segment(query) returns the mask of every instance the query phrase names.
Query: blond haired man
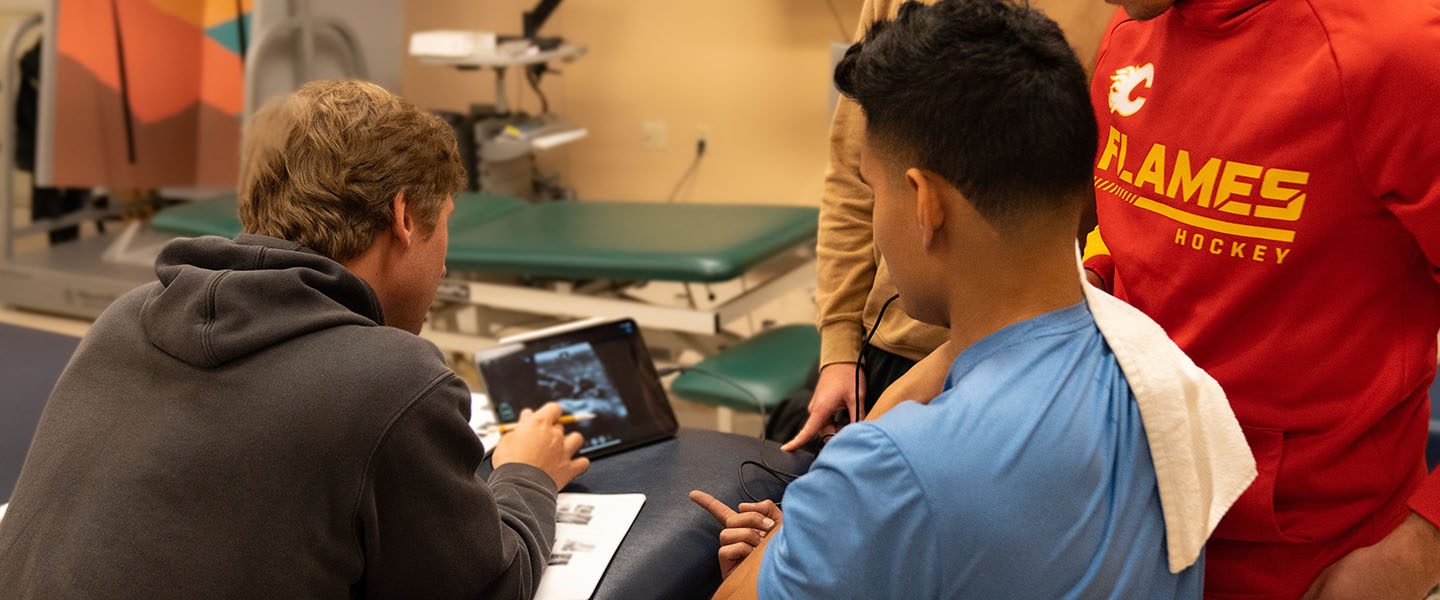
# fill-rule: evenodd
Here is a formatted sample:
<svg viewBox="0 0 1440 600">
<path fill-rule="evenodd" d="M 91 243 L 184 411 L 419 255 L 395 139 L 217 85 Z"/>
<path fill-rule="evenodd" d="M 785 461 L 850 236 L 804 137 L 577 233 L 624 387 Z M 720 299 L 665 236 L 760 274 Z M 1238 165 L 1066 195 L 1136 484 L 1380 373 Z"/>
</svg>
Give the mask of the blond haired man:
<svg viewBox="0 0 1440 600">
<path fill-rule="evenodd" d="M 589 464 L 573 457 L 581 439 L 562 434 L 554 404 L 529 415 L 494 451 L 495 473 L 485 482 L 473 474 L 485 451 L 467 425 L 469 393 L 434 346 L 416 336 L 444 269 L 447 220 L 463 175 L 453 135 L 444 123 L 376 86 L 359 82 L 315 82 L 265 108 L 247 124 L 238 209 L 246 232 L 232 241 L 212 236 L 169 244 L 156 262 L 158 281 L 118 299 L 96 322 L 57 384 L 46 408 L 0 533 L 0 587 L 7 597 L 530 597 L 554 542 L 555 493 Z"/>
</svg>

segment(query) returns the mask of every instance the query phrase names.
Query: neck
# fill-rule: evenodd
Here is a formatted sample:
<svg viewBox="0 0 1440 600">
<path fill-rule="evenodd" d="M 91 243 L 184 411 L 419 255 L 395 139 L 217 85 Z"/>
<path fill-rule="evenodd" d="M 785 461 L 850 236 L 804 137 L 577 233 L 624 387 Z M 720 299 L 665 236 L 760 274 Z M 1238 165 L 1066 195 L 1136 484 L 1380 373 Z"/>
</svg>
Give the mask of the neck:
<svg viewBox="0 0 1440 600">
<path fill-rule="evenodd" d="M 385 270 L 385 255 L 381 248 L 383 240 L 377 235 L 377 242 L 360 255 L 345 261 L 340 261 L 341 265 L 367 283 L 375 293 L 377 298 L 380 302 L 383 315 L 388 322 L 391 318 L 391 311 L 387 310 L 392 304 L 383 274 Z M 392 323 L 385 323 L 394 326 L 399 326 Z"/>
<path fill-rule="evenodd" d="M 1080 302 L 1084 296 L 1076 259 L 1073 239 L 1068 236 L 1030 236 L 1021 243 L 1010 243 L 979 254 L 986 257 L 975 271 L 978 276 L 954 283 L 950 294 L 950 338 L 952 347 L 958 351 L 1003 328 Z M 1034 239 L 1056 240 L 1048 243 L 1034 244 Z M 956 258 L 974 263 L 975 258 Z"/>
</svg>

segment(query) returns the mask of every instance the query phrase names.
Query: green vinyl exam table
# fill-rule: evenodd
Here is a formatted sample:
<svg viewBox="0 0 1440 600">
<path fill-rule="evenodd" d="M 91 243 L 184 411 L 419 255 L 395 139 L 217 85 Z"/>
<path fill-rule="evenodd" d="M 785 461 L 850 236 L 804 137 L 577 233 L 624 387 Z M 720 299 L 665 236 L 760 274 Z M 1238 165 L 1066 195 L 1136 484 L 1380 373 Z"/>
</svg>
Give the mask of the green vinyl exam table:
<svg viewBox="0 0 1440 600">
<path fill-rule="evenodd" d="M 745 344 L 723 327 L 787 292 L 815 285 L 813 242 L 818 226 L 818 209 L 807 207 L 599 202 L 558 202 L 530 204 L 519 199 L 468 193 L 455 196 L 456 209 L 450 220 L 447 278 L 441 282 L 431 322 L 444 319 L 446 309 L 474 307 L 483 312 L 550 316 L 556 321 L 594 317 L 632 317 L 646 330 L 647 342 L 656 349 L 692 349 L 711 359 L 701 366 L 728 371 L 729 363 L 782 367 L 730 373 L 771 409 L 792 383 L 762 376 L 767 370 L 801 378 L 818 355 L 818 336 L 810 325 L 781 326 Z M 241 232 L 233 195 L 168 208 L 155 216 L 150 225 L 158 232 L 182 236 L 215 235 L 232 238 Z M 647 300 L 638 292 L 651 280 L 692 284 L 708 284 L 740 279 L 740 291 L 714 298 L 709 293 L 691 294 L 689 304 Z M 699 401 L 754 412 L 752 395 L 738 396 L 720 383 L 686 376 L 677 382 L 676 394 Z M 479 345 L 474 337 L 431 329 L 424 335 L 445 349 L 469 353 Z M 477 317 L 484 337 L 502 337 L 485 331 L 487 318 Z M 743 352 L 748 356 L 725 355 L 725 348 Z"/>
<path fill-rule="evenodd" d="M 780 276 L 810 284 L 814 265 L 806 254 L 817 230 L 818 210 L 807 207 L 596 202 L 558 202 L 532 204 L 513 198 L 461 193 L 450 221 L 447 267 L 454 273 L 508 274 L 527 280 L 525 292 L 539 292 L 536 281 L 555 280 L 592 288 L 597 280 L 617 286 L 654 281 L 712 283 L 736 279 L 762 264 L 794 253 L 799 260 L 782 261 Z M 606 303 L 589 303 L 572 289 L 553 298 L 523 293 L 516 302 L 498 300 L 497 308 L 580 317 L 635 316 L 642 326 L 704 334 L 718 333 L 720 325 L 741 316 L 771 296 L 763 293 L 767 281 L 713 307 L 714 311 L 661 310 L 651 315 L 635 314 L 630 302 L 623 303 L 624 311 L 604 310 Z M 158 232 L 181 236 L 216 235 L 229 238 L 241 233 L 233 195 L 169 208 L 154 216 L 151 225 Z M 453 277 L 441 284 L 438 300 L 497 302 L 484 296 L 489 292 L 511 293 Z M 562 306 L 550 306 L 553 299 L 565 302 Z"/>
</svg>

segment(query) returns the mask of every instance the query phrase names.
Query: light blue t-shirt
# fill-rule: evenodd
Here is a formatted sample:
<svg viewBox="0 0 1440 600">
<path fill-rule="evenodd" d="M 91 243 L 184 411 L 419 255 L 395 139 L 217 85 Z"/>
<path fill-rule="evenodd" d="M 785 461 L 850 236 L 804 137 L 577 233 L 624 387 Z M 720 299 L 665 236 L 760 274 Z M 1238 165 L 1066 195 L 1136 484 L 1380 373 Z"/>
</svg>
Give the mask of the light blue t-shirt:
<svg viewBox="0 0 1440 600">
<path fill-rule="evenodd" d="M 1204 559 L 1176 575 L 1168 571 L 1163 518 L 1151 455 L 1134 395 L 1084 302 L 998 330 L 963 351 L 953 363 L 943 392 L 927 405 L 905 402 L 876 421 L 848 426 L 828 443 L 808 473 L 792 483 L 783 498 L 783 525 L 766 550 L 757 584 L 760 598 L 1090 598 L 1201 599 Z"/>
</svg>

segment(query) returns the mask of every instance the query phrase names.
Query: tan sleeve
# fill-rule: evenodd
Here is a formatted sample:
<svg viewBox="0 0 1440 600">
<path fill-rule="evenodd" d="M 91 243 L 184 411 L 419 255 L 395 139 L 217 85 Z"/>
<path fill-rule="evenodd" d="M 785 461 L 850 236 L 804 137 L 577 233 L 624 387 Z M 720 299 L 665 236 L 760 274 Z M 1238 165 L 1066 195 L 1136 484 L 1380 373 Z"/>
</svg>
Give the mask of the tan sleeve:
<svg viewBox="0 0 1440 600">
<path fill-rule="evenodd" d="M 864 118 L 859 106 L 842 94 L 831 123 L 829 160 L 821 201 L 817 247 L 817 326 L 822 336 L 820 366 L 841 362 L 854 362 L 862 342 L 862 315 L 876 272 L 876 256 L 873 248 L 872 217 L 873 194 L 859 178 L 859 156 L 864 133 Z M 865 0 L 856 34 L 858 40 L 876 19 L 877 10 L 888 10 L 895 0 Z"/>
<path fill-rule="evenodd" d="M 872 231 L 872 191 L 858 178 L 858 161 L 864 128 L 862 112 L 853 101 L 843 97 L 839 100 L 831 127 L 830 144 L 830 163 L 827 171 L 821 205 L 817 247 L 817 325 L 821 333 L 822 345 L 820 361 L 822 366 L 838 362 L 853 362 L 861 347 L 862 324 L 861 316 L 874 279 L 876 268 Z"/>
</svg>

